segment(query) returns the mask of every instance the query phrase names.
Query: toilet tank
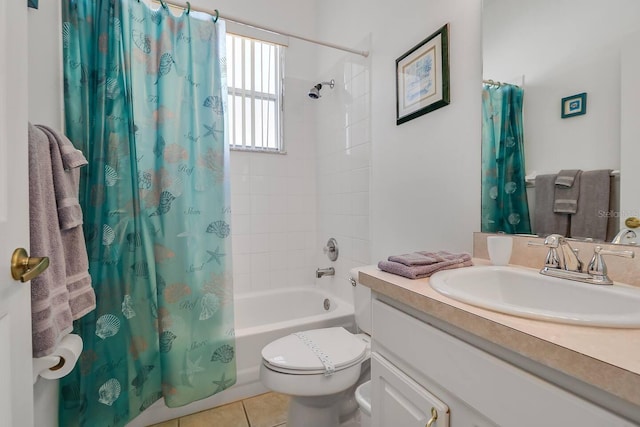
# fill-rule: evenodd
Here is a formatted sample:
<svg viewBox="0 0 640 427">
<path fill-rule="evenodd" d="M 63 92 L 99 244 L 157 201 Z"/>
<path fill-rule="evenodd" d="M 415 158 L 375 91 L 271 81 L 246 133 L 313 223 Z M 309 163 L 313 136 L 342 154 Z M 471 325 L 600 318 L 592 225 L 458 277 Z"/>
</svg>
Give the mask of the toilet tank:
<svg viewBox="0 0 640 427">
<path fill-rule="evenodd" d="M 361 332 L 371 335 L 372 324 L 371 311 L 372 298 L 371 297 L 371 289 L 362 285 L 358 281 L 358 276 L 359 270 L 353 269 L 351 272 L 352 284 L 355 282 L 353 289 L 355 317 L 356 324 Z"/>
</svg>

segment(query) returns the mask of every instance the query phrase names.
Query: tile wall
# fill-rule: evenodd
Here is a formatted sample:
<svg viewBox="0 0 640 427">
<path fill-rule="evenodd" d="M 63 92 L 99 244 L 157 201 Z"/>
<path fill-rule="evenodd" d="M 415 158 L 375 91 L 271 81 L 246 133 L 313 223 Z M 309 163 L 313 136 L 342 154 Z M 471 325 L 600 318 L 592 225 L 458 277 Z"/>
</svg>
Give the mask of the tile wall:
<svg viewBox="0 0 640 427">
<path fill-rule="evenodd" d="M 370 102 L 370 60 L 352 55 L 347 55 L 321 77 L 326 80 L 336 79 L 335 89 L 323 88 L 321 99 L 314 101 L 316 108 L 318 142 L 317 147 L 317 183 L 318 219 L 316 257 L 316 267 L 335 267 L 336 276 L 316 279 L 316 285 L 347 301 L 352 303 L 352 288 L 348 281 L 350 268 L 371 264 L 370 206 L 371 143 Z M 339 245 L 339 259 L 333 263 L 323 254 L 322 249 L 330 237 L 336 238 Z"/>
<path fill-rule="evenodd" d="M 315 277 L 316 229 L 316 192 L 315 125 L 314 111 L 308 101 L 307 92 L 313 83 L 287 77 L 284 119 L 286 155 L 231 151 L 231 187 L 234 290 L 236 294 L 245 292 L 287 287 L 313 285 Z"/>
<path fill-rule="evenodd" d="M 336 79 L 336 87 L 332 90 L 325 86 L 320 100 L 311 100 L 306 93 L 317 82 L 286 78 L 285 119 L 285 142 L 287 154 L 283 155 L 232 151 L 231 156 L 232 236 L 235 292 L 239 293 L 287 287 L 316 285 L 351 303 L 351 287 L 348 280 L 350 268 L 371 263 L 369 190 L 371 157 L 370 88 L 370 69 L 369 60 L 349 55 L 337 61 L 322 80 Z M 331 263 L 321 250 L 331 236 L 338 240 L 340 255 L 338 261 Z M 315 278 L 315 268 L 331 266 L 337 269 L 334 277 Z"/>
</svg>

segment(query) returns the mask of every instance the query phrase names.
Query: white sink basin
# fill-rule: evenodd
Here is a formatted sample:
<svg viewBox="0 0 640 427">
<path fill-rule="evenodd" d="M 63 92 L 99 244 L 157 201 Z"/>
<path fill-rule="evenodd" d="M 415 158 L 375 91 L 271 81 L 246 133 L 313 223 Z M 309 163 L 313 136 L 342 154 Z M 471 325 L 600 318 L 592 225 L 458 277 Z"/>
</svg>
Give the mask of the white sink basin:
<svg viewBox="0 0 640 427">
<path fill-rule="evenodd" d="M 437 292 L 462 302 L 499 312 L 518 316 L 555 322 L 605 327 L 626 328 L 640 328 L 640 289 L 618 284 L 609 286 L 588 284 L 540 275 L 537 270 L 509 267 L 478 266 L 438 272 L 431 277 L 430 284 Z"/>
</svg>

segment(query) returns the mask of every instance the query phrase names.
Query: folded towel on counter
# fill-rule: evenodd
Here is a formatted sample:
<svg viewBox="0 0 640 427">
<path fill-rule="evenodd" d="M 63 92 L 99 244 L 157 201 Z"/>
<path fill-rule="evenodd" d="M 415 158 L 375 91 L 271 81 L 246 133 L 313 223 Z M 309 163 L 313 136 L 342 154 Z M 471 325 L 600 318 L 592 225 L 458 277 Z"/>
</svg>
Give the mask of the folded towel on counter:
<svg viewBox="0 0 640 427">
<path fill-rule="evenodd" d="M 579 170 L 561 170 L 556 177 L 555 181 L 554 202 L 554 207 L 553 211 L 557 213 L 576 214 L 578 207 L 578 200 L 580 192 L 580 177 L 583 171 Z"/>
<path fill-rule="evenodd" d="M 377 267 L 383 271 L 398 275 L 412 279 L 418 279 L 428 277 L 439 271 L 464 267 L 472 266 L 471 256 L 467 253 L 455 254 L 446 253 L 452 256 L 445 260 L 425 265 L 406 265 L 402 263 L 388 260 L 379 262 Z"/>
<path fill-rule="evenodd" d="M 403 264 L 407 266 L 428 265 L 460 258 L 463 254 L 456 254 L 445 251 L 430 252 L 426 251 L 416 251 L 408 254 L 396 255 L 388 257 L 388 261 L 391 261 Z"/>
<path fill-rule="evenodd" d="M 77 168 L 87 163 L 82 153 L 76 150 L 67 138 L 49 128 L 29 124 L 29 181 L 30 203 L 30 235 L 31 255 L 35 257 L 47 256 L 50 260 L 50 267 L 31 281 L 33 357 L 42 357 L 52 353 L 62 338 L 72 330 L 72 322 L 95 308 L 95 296 L 88 270 L 88 260 L 82 228 L 82 212 L 77 200 L 79 172 Z"/>
<path fill-rule="evenodd" d="M 564 236 L 568 236 L 569 226 L 569 215 L 556 213 L 554 211 L 555 188 L 556 174 L 538 175 L 535 179 L 535 200 L 534 221 L 535 233 L 540 236 L 546 236 L 550 234 L 559 234 Z"/>
<path fill-rule="evenodd" d="M 582 173 L 580 187 L 580 196 L 578 202 L 578 209 L 576 214 L 572 216 L 570 228 L 570 236 L 576 238 L 590 237 L 597 240 L 605 240 L 607 236 L 607 232 L 609 216 L 607 215 L 609 208 L 611 174 L 611 170 L 600 170 L 586 171 Z"/>
</svg>

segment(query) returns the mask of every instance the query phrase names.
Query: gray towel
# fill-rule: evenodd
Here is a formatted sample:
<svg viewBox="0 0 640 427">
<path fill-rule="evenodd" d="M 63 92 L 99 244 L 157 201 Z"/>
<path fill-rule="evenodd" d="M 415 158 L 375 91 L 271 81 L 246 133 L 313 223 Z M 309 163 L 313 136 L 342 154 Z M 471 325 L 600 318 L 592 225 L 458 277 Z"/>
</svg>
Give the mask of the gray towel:
<svg viewBox="0 0 640 427">
<path fill-rule="evenodd" d="M 463 253 L 444 261 L 426 265 L 418 265 L 408 266 L 399 262 L 389 261 L 380 261 L 378 264 L 378 268 L 383 271 L 398 275 L 412 279 L 418 279 L 428 277 L 439 271 L 472 266 L 471 256 L 467 253 Z"/>
<path fill-rule="evenodd" d="M 568 236 L 569 222 L 569 214 L 558 214 L 554 212 L 556 174 L 550 175 L 538 175 L 535 180 L 535 209 L 534 214 L 535 224 L 535 233 L 540 236 L 546 236 L 550 234 L 560 234 L 564 236 Z"/>
<path fill-rule="evenodd" d="M 82 212 L 78 199 L 80 167 L 88 164 L 83 154 L 72 145 L 71 141 L 62 134 L 48 127 L 38 125 L 37 127 L 46 133 L 49 140 L 52 163 L 53 179 L 57 205 L 58 219 L 65 255 L 66 284 L 69 295 L 69 304 L 73 319 L 78 319 L 94 309 L 96 304 L 94 291 L 91 285 L 91 278 L 89 274 L 88 256 L 82 228 L 83 220 Z"/>
<path fill-rule="evenodd" d="M 31 256 L 49 256 L 50 266 L 45 272 L 31 281 L 32 311 L 32 329 L 33 357 L 42 357 L 52 353 L 64 335 L 71 332 L 73 321 L 95 308 L 95 296 L 88 271 L 88 260 L 81 226 L 82 214 L 77 201 L 79 166 L 87 163 L 83 155 L 73 148 L 69 140 L 46 127 L 37 127 L 29 124 L 29 179 L 30 201 L 30 234 Z"/>
<path fill-rule="evenodd" d="M 578 238 L 591 237 L 597 240 L 605 240 L 607 236 L 608 212 L 609 206 L 610 192 L 611 170 L 602 170 L 586 171 L 582 173 L 580 183 L 580 193 L 578 201 L 578 209 L 576 214 L 572 216 L 571 223 L 571 237 Z"/>
<path fill-rule="evenodd" d="M 580 188 L 580 178 L 582 171 L 580 170 L 561 170 L 557 176 L 555 181 L 554 202 L 554 212 L 557 213 L 576 214 L 577 210 Z"/>
</svg>

